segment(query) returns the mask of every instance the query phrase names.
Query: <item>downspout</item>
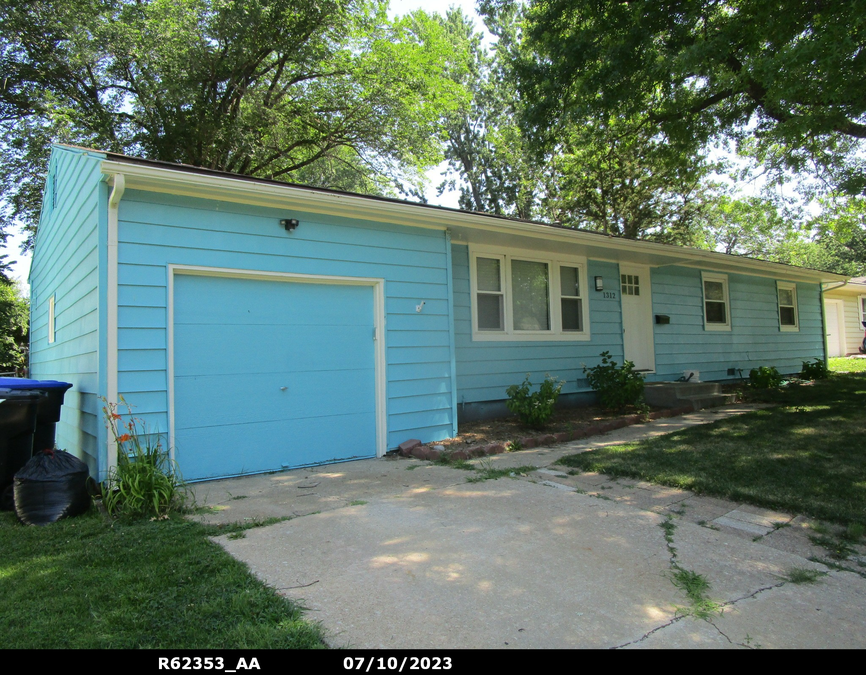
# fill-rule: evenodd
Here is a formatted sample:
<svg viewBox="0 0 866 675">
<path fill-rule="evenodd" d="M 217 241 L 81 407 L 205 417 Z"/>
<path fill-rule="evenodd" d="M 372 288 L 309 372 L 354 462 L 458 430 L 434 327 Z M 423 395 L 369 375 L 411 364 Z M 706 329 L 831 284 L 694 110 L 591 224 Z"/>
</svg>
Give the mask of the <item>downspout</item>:
<svg viewBox="0 0 866 675">
<path fill-rule="evenodd" d="M 824 297 L 825 289 L 823 284 L 819 284 L 820 291 L 819 296 L 822 332 L 822 340 L 824 351 L 824 360 L 825 368 L 829 371 L 829 354 L 826 327 L 825 304 Z M 841 285 L 845 285 L 848 283 L 846 282 Z"/>
<path fill-rule="evenodd" d="M 451 396 L 452 436 L 456 436 L 458 432 L 457 409 L 456 353 L 454 319 L 453 263 L 452 258 L 451 231 L 446 229 L 445 234 L 446 268 L 449 332 L 450 372 L 451 384 Z"/>
<path fill-rule="evenodd" d="M 107 353 L 107 400 L 112 403 L 118 403 L 118 214 L 119 204 L 125 190 L 125 181 L 124 174 L 113 174 L 113 187 L 108 203 L 107 264 L 107 333 L 106 337 Z M 112 439 L 107 437 L 107 466 L 109 473 L 117 464 L 116 447 Z"/>
</svg>

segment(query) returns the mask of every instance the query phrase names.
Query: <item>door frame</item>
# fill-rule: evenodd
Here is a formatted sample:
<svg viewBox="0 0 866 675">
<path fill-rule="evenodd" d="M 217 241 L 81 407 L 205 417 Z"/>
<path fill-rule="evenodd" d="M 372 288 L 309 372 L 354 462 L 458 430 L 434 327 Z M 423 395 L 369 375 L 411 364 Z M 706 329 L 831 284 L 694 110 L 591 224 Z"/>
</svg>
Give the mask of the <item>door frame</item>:
<svg viewBox="0 0 866 675">
<path fill-rule="evenodd" d="M 384 279 L 373 278 L 302 274 L 187 265 L 168 264 L 167 311 L 167 370 L 169 433 L 169 450 L 171 459 L 175 460 L 174 326 L 174 275 L 191 275 L 297 283 L 337 285 L 367 286 L 373 288 L 373 306 L 375 334 L 372 338 L 375 342 L 374 357 L 375 383 L 376 457 L 383 457 L 387 449 L 385 325 Z"/>
<path fill-rule="evenodd" d="M 654 334 L 651 279 L 650 266 L 619 263 L 619 269 L 620 278 L 619 285 L 622 323 L 623 339 L 623 355 L 625 360 L 632 360 L 626 352 L 626 341 L 625 336 L 626 330 L 640 329 L 645 325 L 645 335 L 651 343 L 649 351 L 650 368 L 640 368 L 639 364 L 635 363 L 635 369 L 645 373 L 656 373 Z M 628 315 L 624 308 L 625 296 L 622 292 L 621 274 L 638 274 L 642 280 L 641 284 L 640 307 L 639 316 L 635 317 Z"/>
</svg>

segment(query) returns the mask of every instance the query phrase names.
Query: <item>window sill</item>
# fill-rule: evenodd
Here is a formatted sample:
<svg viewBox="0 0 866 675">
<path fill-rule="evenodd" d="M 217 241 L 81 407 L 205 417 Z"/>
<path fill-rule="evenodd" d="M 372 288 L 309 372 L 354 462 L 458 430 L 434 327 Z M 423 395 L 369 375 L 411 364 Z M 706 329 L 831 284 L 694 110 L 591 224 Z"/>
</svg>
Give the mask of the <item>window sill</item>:
<svg viewBox="0 0 866 675">
<path fill-rule="evenodd" d="M 495 342 L 586 342 L 591 340 L 591 336 L 588 332 L 576 333 L 572 334 L 566 333 L 553 333 L 549 332 L 545 333 L 538 332 L 514 333 L 506 333 L 503 331 L 480 332 L 476 331 L 471 335 L 474 342 L 482 342 L 486 341 Z"/>
</svg>

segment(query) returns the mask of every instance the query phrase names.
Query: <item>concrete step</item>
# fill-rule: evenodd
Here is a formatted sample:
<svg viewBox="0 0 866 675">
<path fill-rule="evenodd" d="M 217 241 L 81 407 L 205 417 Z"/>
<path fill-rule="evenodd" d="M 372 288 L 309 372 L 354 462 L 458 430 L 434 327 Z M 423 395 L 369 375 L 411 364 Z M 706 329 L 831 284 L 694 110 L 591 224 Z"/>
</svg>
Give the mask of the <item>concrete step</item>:
<svg viewBox="0 0 866 675">
<path fill-rule="evenodd" d="M 647 405 L 672 408 L 682 406 L 687 401 L 706 398 L 710 400 L 717 396 L 722 396 L 721 387 L 718 383 L 670 382 L 658 382 L 645 384 L 645 398 Z M 725 403 L 716 403 L 712 405 L 722 405 Z"/>
<path fill-rule="evenodd" d="M 690 396 L 679 399 L 683 402 L 687 401 L 691 403 L 695 411 L 707 408 L 726 405 L 736 402 L 736 394 L 710 394 L 712 395 Z"/>
</svg>

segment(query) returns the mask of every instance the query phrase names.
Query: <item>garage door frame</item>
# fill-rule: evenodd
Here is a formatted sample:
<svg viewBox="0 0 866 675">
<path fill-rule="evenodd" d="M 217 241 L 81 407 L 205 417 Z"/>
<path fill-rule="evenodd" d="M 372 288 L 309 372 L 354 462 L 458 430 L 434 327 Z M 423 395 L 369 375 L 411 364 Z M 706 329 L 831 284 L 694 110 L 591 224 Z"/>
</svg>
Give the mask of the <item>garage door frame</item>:
<svg viewBox="0 0 866 675">
<path fill-rule="evenodd" d="M 386 390 L 385 348 L 384 279 L 373 278 L 302 274 L 173 264 L 168 264 L 167 311 L 167 372 L 169 427 L 169 445 L 171 458 L 175 459 L 175 425 L 174 302 L 174 281 L 176 275 L 206 276 L 296 283 L 361 286 L 372 287 L 375 335 L 370 337 L 375 341 L 374 357 L 375 377 L 375 387 L 376 457 L 382 457 L 387 449 Z"/>
</svg>

